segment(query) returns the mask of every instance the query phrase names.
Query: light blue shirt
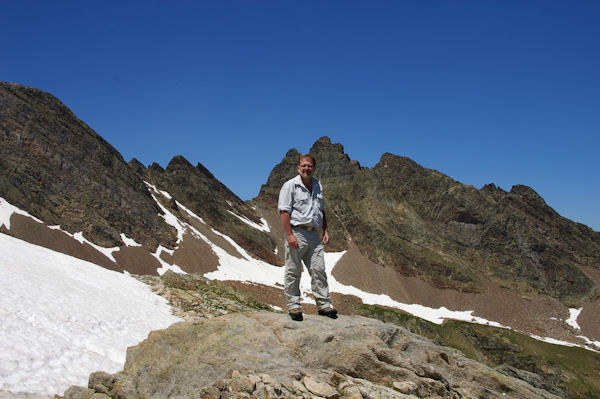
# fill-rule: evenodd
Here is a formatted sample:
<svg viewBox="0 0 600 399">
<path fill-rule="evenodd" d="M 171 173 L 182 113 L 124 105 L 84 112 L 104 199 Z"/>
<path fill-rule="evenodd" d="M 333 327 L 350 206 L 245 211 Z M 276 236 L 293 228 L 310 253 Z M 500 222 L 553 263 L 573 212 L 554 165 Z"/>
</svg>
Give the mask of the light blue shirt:
<svg viewBox="0 0 600 399">
<path fill-rule="evenodd" d="M 315 178 L 312 179 L 312 193 L 306 188 L 301 179 L 300 175 L 298 175 L 284 183 L 280 191 L 278 205 L 278 212 L 287 211 L 290 216 L 290 222 L 292 226 L 305 225 L 311 225 L 317 227 L 321 227 L 323 223 L 323 217 L 324 203 L 321 183 Z"/>
</svg>

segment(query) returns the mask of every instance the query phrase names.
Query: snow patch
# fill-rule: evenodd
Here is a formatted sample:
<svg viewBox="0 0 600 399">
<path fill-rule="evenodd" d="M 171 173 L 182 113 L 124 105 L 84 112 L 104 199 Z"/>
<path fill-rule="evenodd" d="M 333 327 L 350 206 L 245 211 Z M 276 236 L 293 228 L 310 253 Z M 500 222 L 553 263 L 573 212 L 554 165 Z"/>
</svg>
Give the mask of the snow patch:
<svg viewBox="0 0 600 399">
<path fill-rule="evenodd" d="M 68 231 L 61 230 L 66 234 L 83 244 L 87 244 L 91 246 L 115 263 L 117 262 L 112 253 L 120 250 L 120 247 L 105 248 L 95 244 L 88 240 L 83 236 L 83 232 L 79 232 L 71 235 Z"/>
<path fill-rule="evenodd" d="M 14 213 L 29 217 L 39 223 L 44 224 L 43 221 L 31 215 L 27 212 L 12 205 L 3 198 L 0 197 L 0 226 L 5 225 L 7 229 L 10 229 L 10 217 Z M 53 230 L 57 230 L 62 232 L 81 243 L 90 245 L 109 259 L 114 262 L 117 263 L 112 252 L 119 251 L 119 247 L 114 247 L 108 248 L 97 245 L 87 239 L 83 236 L 83 232 L 79 232 L 72 234 L 65 230 L 61 229 L 60 225 L 55 226 L 46 226 Z M 142 246 L 133 240 L 128 238 L 122 232 L 121 237 L 126 246 Z"/>
<path fill-rule="evenodd" d="M 29 217 L 39 223 L 43 223 L 42 221 L 26 212 L 14 206 L 4 199 L 5 198 L 0 197 L 0 227 L 3 225 L 10 230 L 10 218 L 14 213 Z"/>
<path fill-rule="evenodd" d="M 587 337 L 581 335 L 577 337 L 580 338 L 586 342 L 586 344 L 585 348 L 592 351 L 600 353 L 600 341 L 597 341 L 591 340 Z"/>
<path fill-rule="evenodd" d="M 473 310 L 457 311 L 453 311 L 443 307 L 436 309 L 417 304 L 405 304 L 394 300 L 386 294 L 375 294 L 366 292 L 353 286 L 345 285 L 337 281 L 331 273 L 335 265 L 347 251 L 336 253 L 325 253 L 326 270 L 329 284 L 330 291 L 350 295 L 354 295 L 362 299 L 365 304 L 387 306 L 403 310 L 413 315 L 437 324 L 441 324 L 446 319 L 453 319 L 494 326 L 499 327 L 505 327 L 500 324 L 480 317 L 473 316 Z"/>
<path fill-rule="evenodd" d="M 228 211 L 228 212 L 238 218 L 238 219 L 252 227 L 261 231 L 269 232 L 271 231 L 269 226 L 267 222 L 264 218 L 261 218 L 261 225 L 258 224 L 243 216 L 237 214 L 229 210 Z"/>
<path fill-rule="evenodd" d="M 537 336 L 538 335 L 529 335 L 530 337 L 543 342 L 559 345 L 571 347 L 579 347 L 580 345 L 573 343 L 568 342 L 566 341 L 558 340 L 553 338 Z"/>
<path fill-rule="evenodd" d="M 176 229 L 178 234 L 177 243 L 178 245 L 182 240 L 185 229 L 177 217 L 168 210 L 160 203 L 152 192 L 150 192 L 152 197 L 162 211 L 163 211 L 164 215 L 158 215 L 165 220 L 166 223 L 172 226 Z M 147 182 L 144 183 L 156 193 L 160 193 L 166 196 L 167 193 L 159 190 L 154 186 Z"/>
<path fill-rule="evenodd" d="M 182 274 L 188 274 L 181 269 L 178 265 L 174 264 L 172 265 L 163 260 L 161 257 L 162 251 L 170 255 L 173 255 L 174 251 L 159 245 L 156 251 L 152 255 L 158 260 L 161 265 L 161 267 L 157 269 L 157 273 L 161 276 L 169 270 L 171 270 L 174 272 Z"/>
<path fill-rule="evenodd" d="M 570 317 L 565 322 L 572 327 L 577 330 L 581 330 L 581 329 L 577 322 L 577 318 L 578 318 L 583 308 L 578 309 L 574 308 L 570 308 L 569 311 Z"/>
<path fill-rule="evenodd" d="M 183 205 L 181 203 L 177 202 L 176 201 L 177 206 L 181 209 L 185 211 L 189 215 L 200 221 L 201 223 L 206 224 L 206 222 L 200 217 Z"/>
<path fill-rule="evenodd" d="M 133 239 L 129 238 L 123 233 L 122 232 L 120 236 L 125 246 L 130 247 L 140 247 L 143 245 L 138 243 Z"/>
<path fill-rule="evenodd" d="M 157 194 L 161 194 L 162 195 L 168 199 L 172 199 L 172 197 L 168 192 L 161 190 L 160 191 L 157 187 L 146 181 L 143 182 Z"/>
<path fill-rule="evenodd" d="M 88 375 L 98 369 L 114 374 L 122 369 L 127 347 L 138 343 L 145 338 L 150 331 L 164 328 L 182 319 L 172 316 L 166 299 L 152 293 L 148 286 L 126 275 L 105 269 L 92 263 L 25 242 L 0 233 L 0 272 L 3 276 L 0 280 L 0 375 L 0 391 L 60 394 L 71 385 L 87 386 Z"/>
<path fill-rule="evenodd" d="M 170 270 L 176 273 L 183 274 L 188 274 L 183 270 L 176 264 L 171 265 L 163 261 L 162 263 L 163 267 L 157 269 L 157 271 L 161 276 L 169 270 Z"/>
</svg>

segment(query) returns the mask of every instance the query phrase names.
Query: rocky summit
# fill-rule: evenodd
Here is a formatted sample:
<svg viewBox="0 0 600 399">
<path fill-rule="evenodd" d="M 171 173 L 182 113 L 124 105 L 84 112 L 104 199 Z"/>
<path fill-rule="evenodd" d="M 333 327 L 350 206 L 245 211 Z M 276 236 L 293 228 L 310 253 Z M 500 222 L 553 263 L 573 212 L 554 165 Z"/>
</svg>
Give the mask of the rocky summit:
<svg viewBox="0 0 600 399">
<path fill-rule="evenodd" d="M 111 375 L 101 372 L 91 374 L 88 387 L 71 387 L 64 394 L 64 399 L 105 398 L 272 398 L 446 398 L 559 398 L 552 393 L 535 387 L 522 380 L 502 373 L 469 359 L 456 350 L 435 344 L 400 327 L 365 318 L 342 316 L 335 321 L 319 316 L 308 316 L 303 323 L 294 322 L 283 314 L 267 313 L 232 314 L 198 322 L 179 323 L 165 330 L 153 332 L 139 345 L 129 348 L 123 372 Z"/>
<path fill-rule="evenodd" d="M 343 315 L 334 320 L 316 315 L 306 315 L 304 322 L 298 322 L 226 284 L 194 275 L 183 275 L 169 271 L 160 277 L 137 276 L 150 285 L 153 291 L 168 299 L 175 314 L 186 320 L 164 330 L 152 332 L 145 341 L 129 349 L 123 371 L 113 374 L 100 371 L 90 374 L 87 386 L 72 386 L 65 391 L 64 399 L 98 398 L 333 398 L 364 399 L 379 398 L 592 398 L 600 391 L 600 380 L 592 371 L 600 368 L 600 358 L 596 353 L 576 348 L 558 347 L 505 330 L 482 326 L 474 328 L 467 323 L 449 323 L 444 326 L 435 327 L 416 317 L 412 318 L 390 309 L 363 307 L 365 317 Z"/>
</svg>

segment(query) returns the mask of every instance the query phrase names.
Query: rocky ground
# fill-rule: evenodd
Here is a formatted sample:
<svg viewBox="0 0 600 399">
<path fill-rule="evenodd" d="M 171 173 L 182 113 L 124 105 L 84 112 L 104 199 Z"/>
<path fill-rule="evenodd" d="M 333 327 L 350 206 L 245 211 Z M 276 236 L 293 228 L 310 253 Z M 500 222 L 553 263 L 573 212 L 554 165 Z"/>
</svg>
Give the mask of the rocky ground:
<svg viewBox="0 0 600 399">
<path fill-rule="evenodd" d="M 203 321 L 178 323 L 165 330 L 151 333 L 147 340 L 128 350 L 124 372 L 112 375 L 98 372 L 91 375 L 88 388 L 73 387 L 65 392 L 64 399 L 94 398 L 223 398 L 227 397 L 288 398 L 423 398 L 430 397 L 451 398 L 474 397 L 553 398 L 557 396 L 533 387 L 520 379 L 508 376 L 469 359 L 454 349 L 437 345 L 399 327 L 362 317 L 342 316 L 336 320 L 310 315 L 302 323 L 294 322 L 284 315 L 272 312 L 234 313 Z"/>
<path fill-rule="evenodd" d="M 140 277 L 156 292 L 169 300 L 176 314 L 186 320 L 167 329 L 151 333 L 147 340 L 128 350 L 127 359 L 123 372 L 111 375 L 103 372 L 91 374 L 88 387 L 71 387 L 63 394 L 65 399 L 104 398 L 400 398 L 557 398 L 554 394 L 529 384 L 520 378 L 503 373 L 466 357 L 462 352 L 411 333 L 405 328 L 366 317 L 341 315 L 337 320 L 315 315 L 306 315 L 304 322 L 292 322 L 286 314 L 278 312 L 225 284 L 187 275 L 178 275 L 170 272 L 161 277 Z"/>
</svg>

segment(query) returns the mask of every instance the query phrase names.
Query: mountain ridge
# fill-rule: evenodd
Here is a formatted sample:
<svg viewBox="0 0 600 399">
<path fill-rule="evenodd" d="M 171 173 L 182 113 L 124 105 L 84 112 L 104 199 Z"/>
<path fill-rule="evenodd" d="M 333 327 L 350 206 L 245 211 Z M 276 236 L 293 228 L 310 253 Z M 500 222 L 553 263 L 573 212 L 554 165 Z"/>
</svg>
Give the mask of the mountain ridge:
<svg viewBox="0 0 600 399">
<path fill-rule="evenodd" d="M 484 262 L 491 270 L 483 273 L 486 277 L 502 281 L 523 279 L 526 285 L 520 288 L 525 293 L 532 290 L 549 295 L 574 306 L 586 300 L 598 298 L 598 290 L 592 279 L 579 269 L 579 265 L 599 269 L 600 234 L 583 225 L 578 224 L 560 216 L 533 190 L 527 186 L 517 185 L 507 192 L 492 185 L 486 185 L 480 190 L 458 182 L 438 171 L 425 168 L 408 158 L 385 152 L 374 168 L 358 168 L 344 152 L 342 144 L 332 144 L 329 138 L 324 137 L 316 141 L 309 152 L 317 158 L 316 176 L 323 182 L 328 208 L 333 246 L 337 249 L 347 249 L 351 239 L 369 259 L 377 264 L 395 267 L 399 273 L 409 276 L 418 275 L 440 288 L 450 288 L 465 292 L 481 292 L 481 272 Z M 295 173 L 291 167 L 298 154 L 297 150 L 290 150 L 280 164 L 275 167 L 258 196 L 265 204 L 271 204 L 279 185 Z M 570 289 L 577 285 L 577 293 Z M 537 229 L 546 235 L 541 237 Z M 567 231 L 570 235 L 562 238 Z"/>
<path fill-rule="evenodd" d="M 517 290 L 524 295 L 537 294 L 548 295 L 570 306 L 580 306 L 583 302 L 600 298 L 598 286 L 584 269 L 600 270 L 600 233 L 559 216 L 533 189 L 517 184 L 507 192 L 490 183 L 479 190 L 456 181 L 436 170 L 424 168 L 411 159 L 385 152 L 374 167 L 365 168 L 346 154 L 342 145 L 322 136 L 309 150 L 318 160 L 316 176 L 324 183 L 331 234 L 330 251 L 348 250 L 350 241 L 358 247 L 359 252 L 377 265 L 390 267 L 403 276 L 416 276 L 437 287 L 467 293 L 479 293 L 485 290 L 485 278 L 501 285 L 518 281 Z M 2 83 L 1 129 L 3 133 L 1 190 L 10 202 L 51 224 L 59 224 L 71 233 L 79 231 L 96 243 L 105 246 L 122 245 L 120 234 L 125 233 L 152 251 L 160 245 L 168 249 L 176 246 L 173 228 L 164 223 L 163 212 L 149 194 L 144 182 L 152 184 L 174 197 L 162 204 L 177 212 L 177 202 L 182 203 L 213 226 L 238 242 L 255 257 L 277 265 L 283 264 L 277 234 L 249 228 L 247 221 L 256 224 L 270 211 L 271 226 L 278 224 L 272 212 L 282 183 L 294 176 L 298 150 L 290 149 L 280 163 L 274 167 L 256 198 L 244 203 L 200 163 L 195 167 L 182 156 L 174 156 L 165 169 L 155 163 L 146 167 L 134 158 L 127 164 L 117 151 L 50 94 L 13 84 Z M 85 190 L 79 190 L 82 183 L 91 185 Z"/>
<path fill-rule="evenodd" d="M 120 233 L 124 233 L 142 243 L 148 249 L 155 249 L 159 242 L 170 248 L 174 243 L 173 231 L 158 216 L 161 212 L 151 199 L 142 181 L 136 177 L 116 149 L 79 119 L 55 97 L 36 89 L 0 82 L 0 130 L 2 134 L 2 146 L 0 150 L 0 191 L 9 201 L 49 224 L 60 225 L 72 234 L 81 231 L 93 241 L 106 247 L 122 244 Z M 126 206 L 122 201 L 125 197 L 129 203 L 135 202 L 136 206 Z"/>
<path fill-rule="evenodd" d="M 331 239 L 326 251 L 340 254 L 331 273 L 340 284 L 360 290 L 365 296 L 386 296 L 397 303 L 416 304 L 435 309 L 443 307 L 456 311 L 469 309 L 474 315 L 526 333 L 592 346 L 600 340 L 600 324 L 596 316 L 600 310 L 600 233 L 560 216 L 530 187 L 515 184 L 508 192 L 490 183 L 479 189 L 461 183 L 436 170 L 425 168 L 408 158 L 384 152 L 377 164 L 366 169 L 344 152 L 344 146 L 322 136 L 309 150 L 317 159 L 317 177 L 323 182 Z M 296 174 L 298 150 L 290 149 L 271 172 L 256 198 L 244 202 L 200 163 L 195 166 L 181 156 L 174 156 L 165 168 L 155 163 L 146 167 L 133 157 L 127 164 L 119 153 L 50 94 L 12 84 L 0 84 L 0 197 L 40 220 L 20 214 L 9 216 L 10 226 L 0 225 L 1 232 L 85 259 L 112 270 L 159 276 L 169 270 L 207 275 L 228 281 L 274 306 L 283 307 L 281 284 L 275 277 L 283 264 L 283 230 L 275 208 L 281 184 Z M 349 311 L 364 300 L 347 292 L 332 292 L 333 304 Z M 577 329 L 564 323 L 573 307 L 579 311 Z M 310 296 L 307 292 L 303 306 L 311 313 Z M 269 278 L 259 275 L 268 269 Z"/>
</svg>

